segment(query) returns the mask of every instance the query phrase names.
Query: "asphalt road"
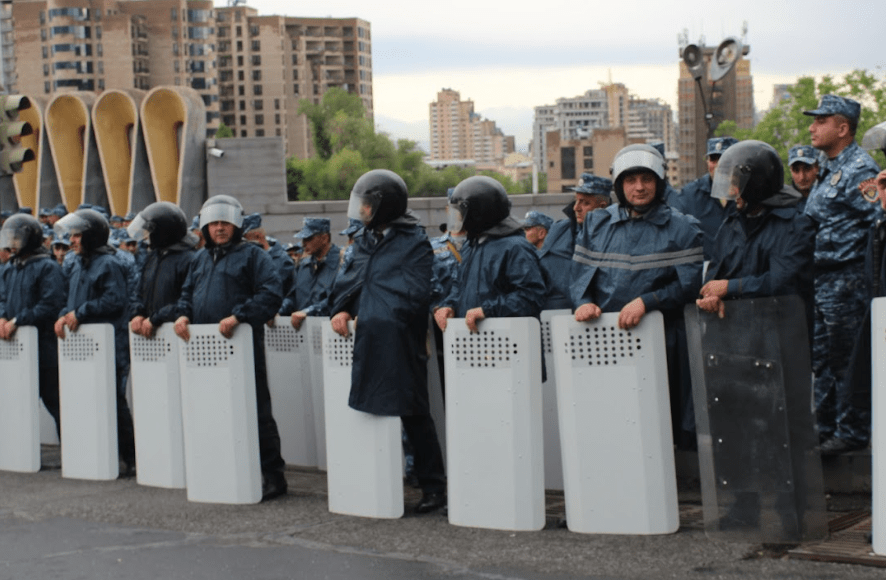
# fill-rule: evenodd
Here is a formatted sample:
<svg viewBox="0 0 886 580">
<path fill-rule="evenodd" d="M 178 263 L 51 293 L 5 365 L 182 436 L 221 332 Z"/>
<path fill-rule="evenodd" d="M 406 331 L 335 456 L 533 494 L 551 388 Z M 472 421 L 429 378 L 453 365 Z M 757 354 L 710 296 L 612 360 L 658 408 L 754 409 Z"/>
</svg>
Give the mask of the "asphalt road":
<svg viewBox="0 0 886 580">
<path fill-rule="evenodd" d="M 0 473 L 0 580 L 43 579 L 273 579 L 298 578 L 347 580 L 360 579 L 645 579 L 880 579 L 885 575 L 879 568 L 786 559 L 754 545 L 717 542 L 706 537 L 697 518 L 684 518 L 679 533 L 661 536 L 582 535 L 558 528 L 516 533 L 452 526 L 442 514 L 419 516 L 409 514 L 398 520 L 375 520 L 331 514 L 327 510 L 324 474 L 310 471 L 288 471 L 289 495 L 254 507 L 188 503 L 185 491 L 140 487 L 135 480 L 96 482 L 63 479 L 58 468 L 34 474 Z M 682 492 L 681 504 L 697 502 L 697 494 Z M 406 500 L 417 500 L 417 492 L 410 490 Z"/>
</svg>

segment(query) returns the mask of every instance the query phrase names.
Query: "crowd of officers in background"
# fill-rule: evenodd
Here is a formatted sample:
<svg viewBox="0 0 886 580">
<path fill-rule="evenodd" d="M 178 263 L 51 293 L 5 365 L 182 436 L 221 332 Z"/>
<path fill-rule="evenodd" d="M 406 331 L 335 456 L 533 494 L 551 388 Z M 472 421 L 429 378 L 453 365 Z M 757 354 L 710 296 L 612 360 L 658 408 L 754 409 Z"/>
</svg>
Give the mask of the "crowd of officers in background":
<svg viewBox="0 0 886 580">
<path fill-rule="evenodd" d="M 36 325 L 40 338 L 40 396 L 59 427 L 57 340 L 83 323 L 110 322 L 116 329 L 118 435 L 122 476 L 136 470 L 132 419 L 124 396 L 129 369 L 128 331 L 149 337 L 164 323 L 187 341 L 189 323 L 214 323 L 227 338 L 244 322 L 253 328 L 263 500 L 286 493 L 279 437 L 272 412 L 264 360 L 263 328 L 283 314 L 297 330 L 308 316 L 328 317 L 334 330 L 347 337 L 356 324 L 350 407 L 373 414 L 402 417 L 410 476 L 423 491 L 416 513 L 432 512 L 446 505 L 444 465 L 428 405 L 426 336 L 431 315 L 439 334 L 453 318 L 462 318 L 473 332 L 485 317 L 539 316 L 542 310 L 570 308 L 578 321 L 592 321 L 604 313 L 617 313 L 620 328 L 634 328 L 648 311 L 661 310 L 665 323 L 673 432 L 677 447 L 695 448 L 695 429 L 683 309 L 688 303 L 723 317 L 731 299 L 798 294 L 807 302 L 812 343 L 815 401 L 823 454 L 866 448 L 870 432 L 869 385 L 859 389 L 870 354 L 854 352 L 871 298 L 883 294 L 882 228 L 886 196 L 886 176 L 854 139 L 861 106 L 851 99 L 826 94 L 811 116 L 811 143 L 790 148 L 791 185 L 786 187 L 781 159 L 766 143 L 714 137 L 707 142 L 708 173 L 677 191 L 667 181 L 663 147 L 630 144 L 616 155 L 610 179 L 583 173 L 561 220 L 531 210 L 522 222 L 512 218 L 509 198 L 499 182 L 486 176 L 469 177 L 448 192 L 447 231 L 432 240 L 407 205 L 407 186 L 396 173 L 373 169 L 356 181 L 350 197 L 346 246 L 334 245 L 328 218 L 306 216 L 294 243 L 285 246 L 265 234 L 259 214 L 245 215 L 237 198 L 213 195 L 191 221 L 173 204 L 158 201 L 136 215 L 109 216 L 103 208 L 84 205 L 69 215 L 63 206 L 6 215 L 0 236 L 0 339 L 11 339 L 19 325 Z"/>
</svg>

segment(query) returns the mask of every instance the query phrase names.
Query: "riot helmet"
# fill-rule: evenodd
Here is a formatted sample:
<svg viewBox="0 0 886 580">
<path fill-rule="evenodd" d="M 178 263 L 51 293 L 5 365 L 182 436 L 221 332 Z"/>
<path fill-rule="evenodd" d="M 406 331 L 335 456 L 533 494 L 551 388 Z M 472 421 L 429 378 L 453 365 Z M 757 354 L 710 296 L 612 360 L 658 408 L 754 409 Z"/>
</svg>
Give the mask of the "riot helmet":
<svg viewBox="0 0 886 580">
<path fill-rule="evenodd" d="M 665 174 L 665 162 L 663 157 L 653 146 L 646 144 L 634 144 L 627 146 L 620 150 L 613 161 L 612 170 L 612 176 L 614 183 L 614 190 L 619 203 L 626 207 L 639 210 L 644 208 L 636 208 L 628 202 L 625 196 L 623 185 L 625 177 L 629 174 L 644 172 L 651 172 L 657 179 L 655 198 L 658 202 L 662 201 L 666 185 Z"/>
<path fill-rule="evenodd" d="M 183 239 L 188 233 L 188 225 L 186 216 L 180 208 L 171 202 L 162 201 L 153 203 L 137 214 L 126 230 L 133 240 L 140 242 L 148 238 L 151 247 L 157 249 L 167 248 Z"/>
<path fill-rule="evenodd" d="M 357 180 L 352 189 L 347 214 L 349 218 L 360 220 L 367 228 L 372 229 L 378 226 L 387 224 L 400 217 L 406 213 L 408 195 L 407 186 L 401 177 L 392 171 L 383 169 L 375 169 L 364 174 Z"/>
<path fill-rule="evenodd" d="M 199 224 L 201 230 L 205 228 L 208 224 L 218 221 L 230 223 L 234 225 L 238 230 L 242 228 L 244 218 L 242 206 L 236 198 L 226 195 L 218 195 L 209 198 L 203 205 L 199 214 L 200 219 Z"/>
<path fill-rule="evenodd" d="M 5 220 L 0 231 L 0 248 L 14 250 L 14 254 L 27 255 L 40 248 L 43 242 L 43 229 L 38 220 L 29 214 L 20 213 L 12 216 Z"/>
<path fill-rule="evenodd" d="M 779 155 L 769 144 L 754 140 L 746 140 L 733 145 L 723 153 L 716 170 L 712 186 L 711 197 L 729 200 L 743 199 L 748 209 L 756 208 L 765 200 L 777 194 L 784 186 L 784 169 Z"/>
<path fill-rule="evenodd" d="M 447 222 L 451 231 L 466 231 L 468 237 L 472 239 L 509 216 L 511 204 L 505 189 L 499 181 L 487 176 L 472 176 L 460 182 L 456 187 L 449 201 Z"/>
<path fill-rule="evenodd" d="M 81 234 L 80 243 L 81 253 L 89 254 L 108 243 L 110 229 L 108 221 L 101 213 L 92 209 L 81 209 L 68 214 L 53 225 L 56 235 L 61 236 L 77 234 Z"/>
</svg>

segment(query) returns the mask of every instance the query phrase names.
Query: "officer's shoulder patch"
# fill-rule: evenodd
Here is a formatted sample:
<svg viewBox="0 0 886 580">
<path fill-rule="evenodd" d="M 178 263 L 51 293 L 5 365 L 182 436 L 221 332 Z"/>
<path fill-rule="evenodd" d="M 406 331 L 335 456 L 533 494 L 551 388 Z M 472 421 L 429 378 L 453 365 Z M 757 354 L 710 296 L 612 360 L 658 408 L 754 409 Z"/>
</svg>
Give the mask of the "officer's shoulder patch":
<svg viewBox="0 0 886 580">
<path fill-rule="evenodd" d="M 830 183 L 832 186 L 836 186 L 839 182 L 842 176 L 842 170 L 838 170 L 833 174 L 831 178 Z"/>
</svg>

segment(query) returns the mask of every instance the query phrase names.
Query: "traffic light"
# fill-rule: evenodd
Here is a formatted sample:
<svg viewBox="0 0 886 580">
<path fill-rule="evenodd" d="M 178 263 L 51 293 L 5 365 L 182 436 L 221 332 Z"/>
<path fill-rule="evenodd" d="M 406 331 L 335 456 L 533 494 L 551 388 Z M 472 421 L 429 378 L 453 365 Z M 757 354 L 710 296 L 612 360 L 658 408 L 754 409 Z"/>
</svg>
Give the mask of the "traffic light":
<svg viewBox="0 0 886 580">
<path fill-rule="evenodd" d="M 30 108 L 31 104 L 29 99 L 22 95 L 0 95 L 0 176 L 21 172 L 23 163 L 35 160 L 34 151 L 21 145 L 21 137 L 33 134 L 33 129 L 30 124 L 18 119 L 19 111 Z"/>
</svg>

